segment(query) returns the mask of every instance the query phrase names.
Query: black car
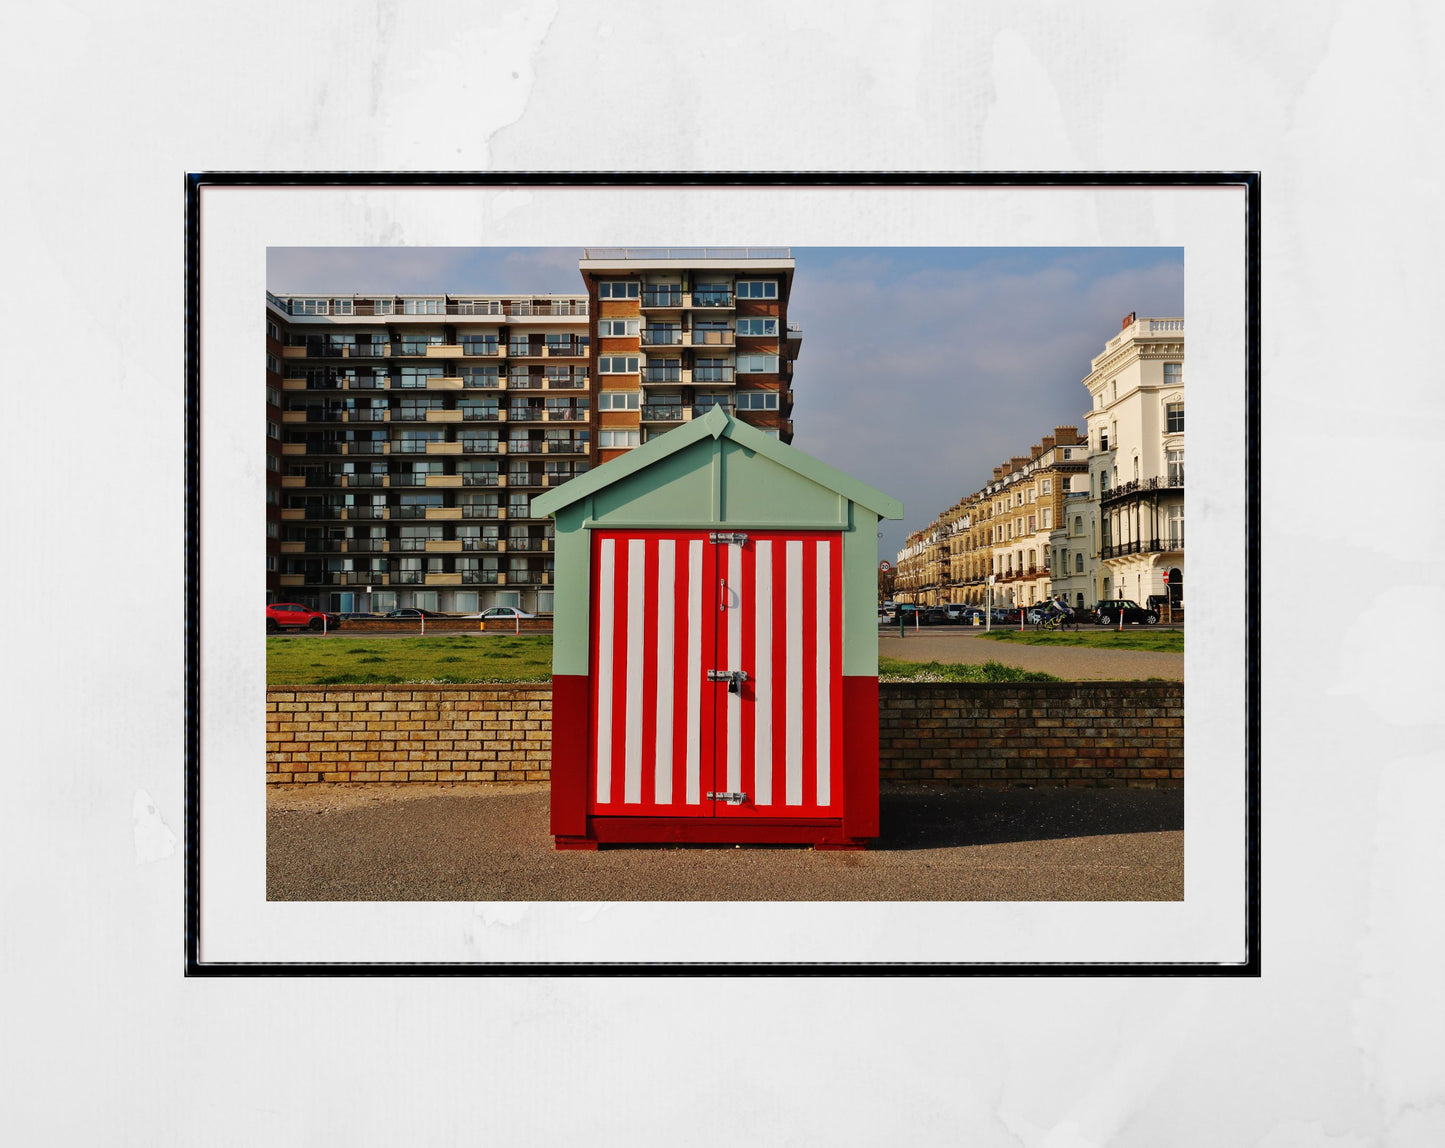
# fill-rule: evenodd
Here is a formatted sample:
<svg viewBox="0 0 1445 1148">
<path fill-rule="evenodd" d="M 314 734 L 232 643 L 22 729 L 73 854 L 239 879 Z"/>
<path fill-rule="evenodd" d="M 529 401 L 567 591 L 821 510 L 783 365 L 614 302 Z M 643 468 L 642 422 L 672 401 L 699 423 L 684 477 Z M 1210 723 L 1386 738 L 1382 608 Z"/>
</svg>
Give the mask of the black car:
<svg viewBox="0 0 1445 1148">
<path fill-rule="evenodd" d="M 424 618 L 443 618 L 448 616 L 439 612 L 417 608 L 404 608 L 391 611 L 383 616 L 388 619 L 417 620 Z"/>
<path fill-rule="evenodd" d="M 950 620 L 945 607 L 941 606 L 933 606 L 925 609 L 921 618 L 921 623 L 925 625 L 941 625 L 948 624 Z"/>
<path fill-rule="evenodd" d="M 1139 624 L 1152 625 L 1158 622 L 1158 612 L 1141 607 L 1135 601 L 1127 599 L 1112 599 L 1100 601 L 1095 608 L 1099 624 L 1104 626 L 1117 625 L 1122 614 L 1123 621 L 1128 624 Z"/>
</svg>

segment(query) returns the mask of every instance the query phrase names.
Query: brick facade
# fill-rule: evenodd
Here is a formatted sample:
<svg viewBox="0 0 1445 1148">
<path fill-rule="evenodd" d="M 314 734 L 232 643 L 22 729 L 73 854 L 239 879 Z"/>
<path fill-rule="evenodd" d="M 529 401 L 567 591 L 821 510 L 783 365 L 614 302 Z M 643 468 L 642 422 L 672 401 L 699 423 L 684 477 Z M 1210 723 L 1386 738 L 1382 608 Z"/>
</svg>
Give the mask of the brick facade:
<svg viewBox="0 0 1445 1148">
<path fill-rule="evenodd" d="M 974 684 L 881 683 L 880 688 L 880 774 L 884 780 L 944 782 L 977 787 L 1178 787 L 1183 785 L 1183 684 L 1178 682 L 1078 682 L 1066 683 Z M 545 781 L 550 779 L 551 685 L 456 685 L 271 687 L 266 698 L 268 783 L 491 781 Z"/>
</svg>

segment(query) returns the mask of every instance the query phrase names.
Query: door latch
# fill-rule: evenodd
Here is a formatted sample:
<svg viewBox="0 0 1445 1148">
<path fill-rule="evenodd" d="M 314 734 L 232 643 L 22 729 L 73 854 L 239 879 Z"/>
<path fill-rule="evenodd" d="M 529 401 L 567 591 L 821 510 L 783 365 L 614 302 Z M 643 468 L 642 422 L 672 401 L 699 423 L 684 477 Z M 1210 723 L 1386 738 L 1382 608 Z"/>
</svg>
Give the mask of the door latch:
<svg viewBox="0 0 1445 1148">
<path fill-rule="evenodd" d="M 740 694 L 740 685 L 748 680 L 748 675 L 745 671 L 737 670 L 730 671 L 713 669 L 707 672 L 707 680 L 711 682 L 727 681 L 729 693 Z"/>
<path fill-rule="evenodd" d="M 723 801 L 730 805 L 741 805 L 746 801 L 748 794 L 739 792 L 709 792 L 706 797 L 710 800 L 718 800 Z"/>
</svg>

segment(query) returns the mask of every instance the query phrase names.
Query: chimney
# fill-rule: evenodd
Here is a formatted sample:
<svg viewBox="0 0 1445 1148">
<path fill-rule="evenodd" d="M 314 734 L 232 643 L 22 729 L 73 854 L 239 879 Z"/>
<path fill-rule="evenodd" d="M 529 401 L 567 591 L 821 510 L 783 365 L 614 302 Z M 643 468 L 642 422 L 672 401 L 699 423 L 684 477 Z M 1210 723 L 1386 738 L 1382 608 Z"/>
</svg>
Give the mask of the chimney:
<svg viewBox="0 0 1445 1148">
<path fill-rule="evenodd" d="M 1082 441 L 1075 426 L 1063 426 L 1055 428 L 1055 440 L 1058 445 L 1074 445 Z"/>
<path fill-rule="evenodd" d="M 1003 466 L 996 466 L 993 470 L 993 478 L 995 482 L 1002 478 L 1005 472 Z"/>
<path fill-rule="evenodd" d="M 1055 446 L 1055 438 L 1052 436 L 1044 436 L 1040 445 L 1041 451 L 1047 451 Z"/>
<path fill-rule="evenodd" d="M 1122 321 L 1121 330 L 1125 330 L 1136 321 L 1136 313 L 1131 311 Z"/>
</svg>

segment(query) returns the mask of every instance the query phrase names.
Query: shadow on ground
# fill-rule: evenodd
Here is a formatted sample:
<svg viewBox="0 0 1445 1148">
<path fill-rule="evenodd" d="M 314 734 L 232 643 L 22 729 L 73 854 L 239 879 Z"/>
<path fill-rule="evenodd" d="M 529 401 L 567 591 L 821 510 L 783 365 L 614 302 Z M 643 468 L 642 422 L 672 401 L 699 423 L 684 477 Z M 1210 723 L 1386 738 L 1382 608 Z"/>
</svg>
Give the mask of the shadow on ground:
<svg viewBox="0 0 1445 1148">
<path fill-rule="evenodd" d="M 998 790 L 934 786 L 885 785 L 880 794 L 880 835 L 872 849 L 899 851 L 1163 831 L 1184 830 L 1184 789 L 1077 789 L 1055 788 Z"/>
</svg>

